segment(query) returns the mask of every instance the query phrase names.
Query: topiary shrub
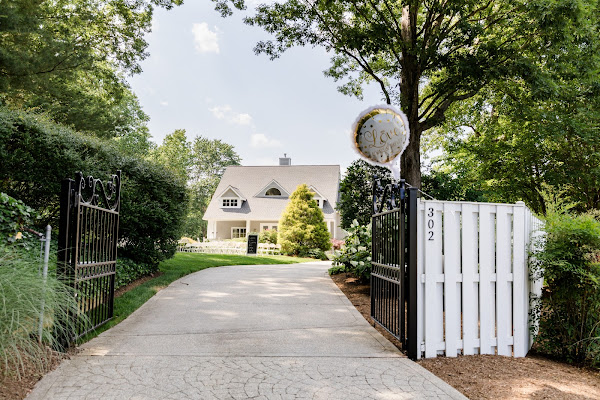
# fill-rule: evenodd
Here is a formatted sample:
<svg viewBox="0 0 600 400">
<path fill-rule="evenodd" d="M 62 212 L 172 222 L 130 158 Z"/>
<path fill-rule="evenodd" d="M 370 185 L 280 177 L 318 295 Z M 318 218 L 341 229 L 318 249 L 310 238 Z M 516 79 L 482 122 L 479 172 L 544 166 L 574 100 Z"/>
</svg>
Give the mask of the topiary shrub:
<svg viewBox="0 0 600 400">
<path fill-rule="evenodd" d="M 600 221 L 592 214 L 573 215 L 561 210 L 547 213 L 545 229 L 546 233 L 544 240 L 538 247 L 532 258 L 532 272 L 535 277 L 544 276 L 544 288 L 541 301 L 537 306 L 537 312 L 533 315 L 539 319 L 539 333 L 536 339 L 536 350 L 548 355 L 579 364 L 600 365 Z"/>
<path fill-rule="evenodd" d="M 316 201 L 313 199 L 314 193 L 310 192 L 306 184 L 301 184 L 297 188 L 291 195 L 290 200 L 283 213 L 279 222 L 279 229 L 278 242 L 281 246 L 282 254 L 293 255 L 308 254 L 309 249 L 319 249 L 325 251 L 331 249 L 330 236 L 324 218 L 322 210 L 318 207 Z"/>
<path fill-rule="evenodd" d="M 372 267 L 371 264 L 372 257 L 371 252 L 371 228 L 370 224 L 365 226 L 359 224 L 355 219 L 347 230 L 348 235 L 345 239 L 345 243 L 340 252 L 335 254 L 333 261 L 333 267 L 328 271 L 331 275 L 344 272 L 350 273 L 360 280 L 364 282 L 369 280 Z"/>
</svg>

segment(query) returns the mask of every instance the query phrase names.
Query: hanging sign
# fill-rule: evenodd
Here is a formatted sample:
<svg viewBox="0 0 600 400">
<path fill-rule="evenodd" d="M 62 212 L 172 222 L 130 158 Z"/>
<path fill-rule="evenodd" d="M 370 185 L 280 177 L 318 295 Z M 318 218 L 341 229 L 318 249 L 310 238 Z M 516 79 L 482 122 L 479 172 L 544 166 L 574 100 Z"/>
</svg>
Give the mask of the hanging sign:
<svg viewBox="0 0 600 400">
<path fill-rule="evenodd" d="M 352 132 L 353 146 L 362 158 L 373 164 L 378 165 L 385 166 L 391 169 L 396 179 L 399 179 L 399 159 L 402 154 L 408 145 L 410 133 L 409 128 L 408 121 L 405 114 L 389 105 L 383 105 L 370 108 L 362 112 L 354 123 Z"/>
</svg>

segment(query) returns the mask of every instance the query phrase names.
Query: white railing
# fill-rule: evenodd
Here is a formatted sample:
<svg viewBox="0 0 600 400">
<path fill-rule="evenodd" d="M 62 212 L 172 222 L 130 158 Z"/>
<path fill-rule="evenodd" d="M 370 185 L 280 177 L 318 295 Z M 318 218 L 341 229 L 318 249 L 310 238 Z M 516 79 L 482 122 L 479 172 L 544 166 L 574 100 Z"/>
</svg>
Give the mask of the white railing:
<svg viewBox="0 0 600 400">
<path fill-rule="evenodd" d="M 178 245 L 178 252 L 198 253 L 219 254 L 232 254 L 245 255 L 247 251 L 247 242 L 210 241 L 212 242 L 203 242 L 195 244 Z M 278 245 L 267 243 L 259 243 L 257 253 L 259 255 L 279 255 L 281 247 Z"/>
<path fill-rule="evenodd" d="M 505 204 L 430 201 L 420 201 L 417 228 L 418 245 L 417 266 L 418 285 L 417 290 L 417 341 L 422 345 L 418 356 L 428 358 L 443 354 L 449 357 L 455 357 L 459 354 L 495 354 L 507 356 L 522 357 L 526 355 L 531 345 L 529 323 L 530 293 L 540 291 L 541 282 L 530 282 L 528 266 L 528 255 L 532 238 L 543 225 L 523 203 Z"/>
</svg>

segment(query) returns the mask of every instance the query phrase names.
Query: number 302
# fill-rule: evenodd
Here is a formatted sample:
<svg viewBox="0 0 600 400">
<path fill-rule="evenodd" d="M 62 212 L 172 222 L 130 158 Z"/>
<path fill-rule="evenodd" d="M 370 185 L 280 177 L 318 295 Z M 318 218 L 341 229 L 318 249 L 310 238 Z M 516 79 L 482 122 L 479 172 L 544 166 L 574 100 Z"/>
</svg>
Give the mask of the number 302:
<svg viewBox="0 0 600 400">
<path fill-rule="evenodd" d="M 434 215 L 434 210 L 431 206 L 428 210 L 427 216 L 428 218 L 427 222 L 428 232 L 428 240 L 433 242 L 434 238 L 434 234 L 433 229 L 435 224 L 433 219 L 432 218 Z"/>
</svg>

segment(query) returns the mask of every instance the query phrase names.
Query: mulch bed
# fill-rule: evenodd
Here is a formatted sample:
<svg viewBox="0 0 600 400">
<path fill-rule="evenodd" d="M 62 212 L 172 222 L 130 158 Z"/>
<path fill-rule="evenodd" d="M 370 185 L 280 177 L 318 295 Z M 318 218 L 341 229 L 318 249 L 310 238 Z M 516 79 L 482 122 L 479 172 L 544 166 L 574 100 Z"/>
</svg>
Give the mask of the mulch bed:
<svg viewBox="0 0 600 400">
<path fill-rule="evenodd" d="M 420 360 L 418 363 L 471 399 L 545 399 L 552 400 L 565 399 L 569 400 L 600 399 L 600 371 L 581 368 L 548 359 L 542 356 L 530 355 L 524 358 L 517 358 L 483 355 L 453 357 L 451 358 L 442 357 Z M 369 323 L 373 325 L 373 321 L 370 316 L 370 297 L 368 284 L 362 284 L 347 274 L 332 275 L 332 279 Z M 384 329 L 375 324 L 376 329 L 400 349 L 400 343 Z"/>
<path fill-rule="evenodd" d="M 75 349 L 71 349 L 65 354 L 56 352 L 46 348 L 46 352 L 45 357 L 46 361 L 43 370 L 40 370 L 39 366 L 27 359 L 23 359 L 23 364 L 19 376 L 13 373 L 7 374 L 4 369 L 4 365 L 0 364 L 0 399 L 13 400 L 20 400 L 25 398 L 39 380 L 47 373 L 57 368 L 61 361 L 69 358 L 78 351 Z"/>
</svg>

